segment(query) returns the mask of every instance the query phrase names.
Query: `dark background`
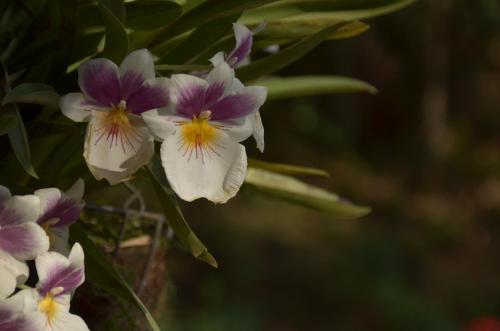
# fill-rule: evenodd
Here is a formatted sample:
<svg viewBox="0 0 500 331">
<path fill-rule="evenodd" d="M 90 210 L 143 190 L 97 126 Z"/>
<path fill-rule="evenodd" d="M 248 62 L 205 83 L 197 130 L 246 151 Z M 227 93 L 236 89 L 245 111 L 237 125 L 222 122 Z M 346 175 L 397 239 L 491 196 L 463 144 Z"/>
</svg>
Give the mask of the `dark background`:
<svg viewBox="0 0 500 331">
<path fill-rule="evenodd" d="M 166 325 L 185 331 L 267 330 L 271 331 L 326 330 L 457 330 L 492 331 L 500 329 L 494 319 L 500 312 L 499 211 L 500 197 L 500 3 L 495 0 L 423 0 L 397 13 L 367 21 L 372 28 L 363 35 L 347 40 L 327 42 L 285 71 L 281 75 L 331 74 L 352 76 L 369 82 L 379 89 L 379 95 L 334 95 L 293 99 L 267 104 L 262 111 L 266 134 L 266 152 L 260 156 L 249 139 L 246 144 L 249 155 L 266 160 L 324 168 L 331 174 L 331 179 L 306 178 L 310 182 L 328 188 L 358 203 L 374 207 L 371 215 L 356 221 L 334 221 L 324 214 L 245 192 L 221 207 L 203 201 L 184 206 L 185 213 L 199 235 L 219 261 L 218 271 L 172 249 L 167 254 L 168 299 L 157 311 Z"/>
</svg>

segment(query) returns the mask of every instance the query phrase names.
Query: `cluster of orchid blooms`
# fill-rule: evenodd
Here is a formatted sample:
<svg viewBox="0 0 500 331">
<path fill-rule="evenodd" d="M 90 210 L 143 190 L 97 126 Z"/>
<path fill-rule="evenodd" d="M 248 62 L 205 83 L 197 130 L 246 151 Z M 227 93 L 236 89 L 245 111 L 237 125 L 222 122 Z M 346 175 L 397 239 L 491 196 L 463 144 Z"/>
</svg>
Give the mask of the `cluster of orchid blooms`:
<svg viewBox="0 0 500 331">
<path fill-rule="evenodd" d="M 70 250 L 68 242 L 69 226 L 77 221 L 84 204 L 83 199 L 84 183 L 80 178 L 68 191 L 63 192 L 55 188 L 38 189 L 33 195 L 13 196 L 6 187 L 0 185 L 0 331 L 89 331 L 88 327 L 80 317 L 70 313 L 70 301 L 74 292 L 84 281 L 84 254 L 81 246 L 76 242 Z M 34 261 L 31 267 L 35 266 L 38 280 L 34 289 L 26 285 L 31 272 L 27 261 Z"/>
<path fill-rule="evenodd" d="M 81 93 L 70 93 L 61 98 L 60 104 L 63 114 L 77 122 L 88 122 L 84 146 L 84 157 L 91 172 L 97 180 L 106 179 L 111 185 L 129 180 L 134 173 L 150 162 L 154 154 L 154 140 L 162 141 L 160 154 L 166 176 L 172 188 L 179 197 L 187 201 L 204 198 L 217 203 L 223 203 L 236 195 L 245 178 L 247 167 L 246 149 L 239 143 L 253 135 L 257 142 L 257 146 L 262 152 L 264 147 L 264 132 L 258 109 L 264 104 L 267 94 L 267 88 L 259 86 L 244 86 L 235 76 L 235 67 L 247 58 L 251 49 L 253 37 L 251 31 L 243 25 L 234 24 L 236 46 L 228 55 L 221 51 L 211 58 L 213 70 L 198 74 L 174 74 L 170 78 L 156 77 L 153 57 L 147 49 L 132 51 L 119 66 L 107 59 L 101 58 L 88 61 L 80 66 L 78 72 Z"/>
<path fill-rule="evenodd" d="M 236 78 L 234 68 L 248 57 L 252 44 L 252 32 L 243 25 L 234 24 L 236 47 L 228 54 L 219 51 L 210 61 L 214 67 L 211 71 L 196 75 L 176 74 L 168 78 L 155 76 L 154 58 L 147 49 L 132 51 L 119 66 L 107 59 L 102 58 L 90 60 L 79 67 L 78 74 L 81 93 L 71 93 L 61 97 L 60 106 L 64 115 L 77 122 L 89 122 L 84 143 L 84 157 L 91 172 L 97 180 L 106 179 L 111 185 L 129 180 L 136 171 L 150 162 L 154 154 L 154 139 L 162 141 L 161 160 L 171 187 L 182 199 L 190 201 L 203 197 L 221 204 L 236 195 L 246 176 L 247 162 L 245 147 L 239 143 L 253 135 L 260 151 L 264 149 L 264 131 L 258 109 L 264 104 L 267 94 L 266 88 L 257 86 L 245 86 Z M 84 281 L 84 252 L 77 242 L 69 249 L 69 226 L 77 221 L 84 204 L 83 200 L 84 182 L 80 179 L 66 192 L 51 188 L 36 190 L 33 195 L 12 196 L 8 188 L 0 185 L 0 331 L 84 331 L 89 329 L 82 319 L 69 311 L 71 298 L 74 292 Z M 35 271 L 39 280 L 33 289 L 27 285 L 30 270 Z"/>
</svg>

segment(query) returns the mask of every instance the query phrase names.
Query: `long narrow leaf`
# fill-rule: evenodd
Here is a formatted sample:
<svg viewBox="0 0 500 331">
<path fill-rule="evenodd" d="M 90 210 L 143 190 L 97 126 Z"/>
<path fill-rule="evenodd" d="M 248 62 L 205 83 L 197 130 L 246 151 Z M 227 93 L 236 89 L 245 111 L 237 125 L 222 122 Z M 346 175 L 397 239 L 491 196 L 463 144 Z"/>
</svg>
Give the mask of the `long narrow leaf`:
<svg viewBox="0 0 500 331">
<path fill-rule="evenodd" d="M 271 196 L 325 212 L 335 219 L 343 220 L 346 219 L 355 219 L 364 216 L 370 212 L 370 208 L 357 206 L 342 199 L 338 196 L 325 190 L 305 183 L 289 176 L 284 175 L 261 169 L 249 168 L 244 182 L 257 191 L 267 194 Z"/>
<path fill-rule="evenodd" d="M 348 23 L 340 23 L 323 29 L 312 35 L 307 37 L 293 45 L 276 54 L 268 56 L 262 59 L 256 61 L 246 66 L 242 67 L 237 70 L 237 76 L 243 81 L 249 81 L 272 73 L 282 68 L 283 68 L 299 59 L 322 42 L 328 35 L 341 28 Z"/>
<path fill-rule="evenodd" d="M 54 91 L 53 87 L 48 85 L 35 83 L 24 83 L 15 87 L 6 94 L 2 101 L 2 105 L 10 103 L 26 103 L 42 105 L 50 107 L 57 108 L 59 101 L 59 95 Z"/>
<path fill-rule="evenodd" d="M 261 6 L 268 3 L 276 2 L 278 0 L 207 0 L 182 16 L 173 24 L 164 28 L 157 34 L 150 44 L 150 46 L 155 46 L 165 41 L 182 33 L 190 30 L 197 26 L 210 22 L 219 18 L 242 13 L 243 11 Z"/>
<path fill-rule="evenodd" d="M 188 62 L 204 51 L 218 41 L 224 34 L 230 30 L 233 22 L 237 21 L 239 14 L 235 14 L 217 19 L 211 22 L 203 24 L 197 28 L 185 39 L 181 42 L 171 51 L 161 56 L 159 63 L 184 63 Z"/>
<path fill-rule="evenodd" d="M 207 248 L 199 239 L 189 226 L 182 213 L 173 193 L 167 183 L 159 159 L 153 158 L 152 166 L 147 169 L 151 182 L 156 192 L 168 222 L 178 238 L 194 257 L 216 268 L 218 267 L 217 261 L 215 259 L 209 252 Z"/>
<path fill-rule="evenodd" d="M 6 134 L 14 128 L 17 124 L 17 117 L 11 114 L 0 114 L 0 136 L 2 136 Z"/>
<path fill-rule="evenodd" d="M 298 76 L 300 77 L 270 78 L 257 81 L 255 84 L 268 87 L 268 95 L 267 100 L 275 100 L 279 99 L 299 97 L 315 95 L 335 93 L 367 92 L 373 94 L 377 93 L 377 89 L 368 83 L 355 79 L 337 76 Z"/>
<path fill-rule="evenodd" d="M 105 44 L 103 52 L 103 56 L 108 58 L 117 63 L 121 62 L 128 52 L 129 45 L 127 33 L 119 17 L 120 13 L 116 14 L 111 11 L 107 6 L 103 0 L 99 0 L 99 4 L 101 15 L 105 25 Z"/>
<path fill-rule="evenodd" d="M 16 157 L 25 171 L 33 177 L 39 179 L 32 164 L 31 159 L 28 139 L 22 118 L 16 105 L 17 104 L 9 104 L 0 108 L 0 111 L 6 114 L 16 117 L 16 125 L 13 126 L 8 133 L 9 140 Z M 2 62 L 0 62 L 0 93 L 3 95 L 10 93 L 10 88 L 8 78 L 8 73 Z"/>
<path fill-rule="evenodd" d="M 160 28 L 171 23 L 181 15 L 182 11 L 182 7 L 174 2 L 159 0 L 143 0 L 141 1 L 137 1 L 126 3 L 126 25 L 136 30 L 151 30 Z"/>
<path fill-rule="evenodd" d="M 309 175 L 325 177 L 330 177 L 329 173 L 321 169 L 314 168 L 287 164 L 267 162 L 259 160 L 253 159 L 248 159 L 248 166 L 255 168 L 262 169 L 278 173 L 292 175 Z"/>
<path fill-rule="evenodd" d="M 243 15 L 241 21 L 245 24 L 257 24 L 262 21 L 266 20 L 272 23 L 275 21 L 293 17 L 307 13 L 328 15 L 332 18 L 336 18 L 340 20 L 354 20 L 365 19 L 388 14 L 401 9 L 414 3 L 417 0 L 358 0 L 356 1 L 346 0 L 281 0 L 270 4 L 246 11 Z"/>
<path fill-rule="evenodd" d="M 317 14 L 304 14 L 281 20 L 272 21 L 268 23 L 263 31 L 256 35 L 256 47 L 259 47 L 276 44 L 285 44 L 308 36 L 318 31 L 318 30 L 344 21 L 344 20 L 333 17 L 326 13 L 321 13 Z M 361 34 L 369 29 L 368 25 L 359 21 L 354 21 L 347 24 L 329 35 L 324 39 L 339 39 L 350 38 Z"/>
<path fill-rule="evenodd" d="M 16 157 L 25 171 L 30 175 L 35 178 L 39 178 L 32 164 L 27 134 L 24 125 L 22 118 L 16 105 L 11 103 L 10 105 L 4 106 L 4 110 L 7 109 L 16 117 L 17 121 L 16 125 L 8 132 L 10 143 Z"/>
</svg>

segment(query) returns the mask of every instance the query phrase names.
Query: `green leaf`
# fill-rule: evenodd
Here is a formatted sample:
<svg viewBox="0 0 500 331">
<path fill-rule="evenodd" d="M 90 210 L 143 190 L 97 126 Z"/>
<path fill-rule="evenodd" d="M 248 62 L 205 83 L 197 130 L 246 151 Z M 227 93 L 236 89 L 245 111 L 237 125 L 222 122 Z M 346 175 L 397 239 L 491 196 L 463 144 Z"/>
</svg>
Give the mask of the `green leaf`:
<svg viewBox="0 0 500 331">
<path fill-rule="evenodd" d="M 148 173 L 164 212 L 167 221 L 172 228 L 178 238 L 182 243 L 191 253 L 194 257 L 216 268 L 218 267 L 217 261 L 215 259 L 209 252 L 206 246 L 203 244 L 192 230 L 184 217 L 173 192 L 169 187 L 160 162 L 158 158 L 154 157 L 151 166 L 147 168 Z"/>
<path fill-rule="evenodd" d="M 314 168 L 308 167 L 285 164 L 279 163 L 275 163 L 267 162 L 255 159 L 248 159 L 248 163 L 249 167 L 267 170 L 277 173 L 292 175 L 309 175 L 325 177 L 330 177 L 329 173 L 321 169 Z"/>
<path fill-rule="evenodd" d="M 109 10 L 119 21 L 123 23 L 125 20 L 125 16 L 126 12 L 124 4 L 124 0 L 99 0 L 99 3 L 101 3 L 105 5 Z"/>
<path fill-rule="evenodd" d="M 16 117 L 16 124 L 8 133 L 9 140 L 12 148 L 16 157 L 25 171 L 30 175 L 35 178 L 39 178 L 35 171 L 33 166 L 31 160 L 29 145 L 27 135 L 24 124 L 17 107 L 15 104 L 9 104 L 0 108 L 1 111 L 9 110 L 11 114 Z"/>
<path fill-rule="evenodd" d="M 274 72 L 289 65 L 303 56 L 319 44 L 332 33 L 345 25 L 347 23 L 340 23 L 320 30 L 276 54 L 271 55 L 242 67 L 237 70 L 237 76 L 242 82 L 250 81 Z"/>
<path fill-rule="evenodd" d="M 282 199 L 328 213 L 332 218 L 341 220 L 358 218 L 366 215 L 370 212 L 370 208 L 357 206 L 346 201 L 334 194 L 323 189 L 310 185 L 291 177 L 261 169 L 253 168 L 248 168 L 245 183 L 255 190 L 277 198 Z"/>
<path fill-rule="evenodd" d="M 365 19 L 388 14 L 394 12 L 410 5 L 417 0 L 359 0 L 355 2 L 348 0 L 325 1 L 325 0 L 320 1 L 316 0 L 311 1 L 307 0 L 299 0 L 294 2 L 298 3 L 300 8 L 307 12 L 316 11 L 334 11 L 333 15 L 340 19 L 347 20 Z"/>
<path fill-rule="evenodd" d="M 10 103 L 26 103 L 42 105 L 54 108 L 57 108 L 59 103 L 59 95 L 54 91 L 53 87 L 48 85 L 36 83 L 24 83 L 17 86 L 8 92 L 5 96 L 2 101 L 2 105 Z"/>
<path fill-rule="evenodd" d="M 391 13 L 407 6 L 415 2 L 417 0 L 358 0 L 354 1 L 350 0 L 282 0 L 274 3 L 247 11 L 242 15 L 241 23 L 250 25 L 265 21 L 271 23 L 276 20 L 288 18 L 307 13 L 328 15 L 331 18 L 335 18 L 341 20 L 356 20 L 370 18 Z"/>
<path fill-rule="evenodd" d="M 309 13 L 274 21 L 268 23 L 263 31 L 256 35 L 255 42 L 256 48 L 260 48 L 271 45 L 278 44 L 286 44 L 298 39 L 303 38 L 315 33 L 320 29 L 342 22 L 343 20 L 330 16 L 329 13 Z M 359 21 L 353 21 L 340 28 L 329 35 L 324 39 L 340 39 L 353 37 L 362 33 L 369 29 L 368 25 Z"/>
<path fill-rule="evenodd" d="M 278 0 L 209 0 L 189 11 L 178 19 L 177 21 L 161 30 L 150 43 L 150 47 L 155 46 L 165 41 L 182 33 L 190 30 L 201 25 L 223 17 L 239 14 L 246 10 L 258 7 L 268 3 L 276 2 Z"/>
<path fill-rule="evenodd" d="M 267 87 L 268 89 L 268 101 L 273 100 L 298 97 L 334 93 L 367 92 L 373 94 L 377 93 L 376 88 L 365 82 L 355 79 L 337 76 L 301 76 L 297 77 L 287 77 L 283 78 L 277 77 L 263 79 L 255 82 L 254 84 Z"/>
<path fill-rule="evenodd" d="M 23 121 L 16 104 L 10 104 L 0 107 L 0 113 L 8 114 L 16 118 L 16 125 L 12 127 L 8 133 L 9 141 L 16 157 L 25 171 L 33 177 L 38 179 L 38 176 L 35 171 L 31 161 L 29 145 L 27 136 Z M 2 62 L 0 62 L 0 93 L 4 95 L 10 92 L 10 88 L 8 78 L 8 73 Z"/>
<path fill-rule="evenodd" d="M 110 59 L 116 63 L 120 63 L 128 53 L 128 37 L 125 28 L 119 18 L 118 14 L 115 15 L 106 5 L 103 0 L 99 0 L 99 5 L 101 14 L 105 27 L 105 43 L 103 52 L 103 56 Z"/>
<path fill-rule="evenodd" d="M 111 294 L 119 297 L 128 302 L 132 303 L 142 311 L 148 322 L 152 330 L 157 331 L 161 331 L 150 312 L 130 286 L 116 270 L 106 258 L 95 244 L 88 237 L 83 229 L 78 223 L 70 227 L 70 233 L 71 241 L 80 243 L 84 249 L 85 255 L 85 269 L 86 277 L 97 286 Z"/>
<path fill-rule="evenodd" d="M 179 5 L 173 2 L 162 0 L 143 0 L 141 1 L 137 1 L 126 3 L 126 26 L 136 30 L 153 30 L 171 23 L 181 15 L 182 11 L 182 7 Z"/>
<path fill-rule="evenodd" d="M 0 117 L 0 136 L 2 136 L 6 134 L 14 128 L 17 124 L 17 117 L 11 114 L 1 114 Z"/>
<path fill-rule="evenodd" d="M 232 23 L 237 21 L 239 14 L 235 14 L 217 19 L 208 23 L 203 24 L 198 27 L 186 38 L 179 43 L 173 50 L 170 50 L 160 57 L 160 62 L 165 63 L 188 63 L 213 45 L 231 29 Z"/>
</svg>

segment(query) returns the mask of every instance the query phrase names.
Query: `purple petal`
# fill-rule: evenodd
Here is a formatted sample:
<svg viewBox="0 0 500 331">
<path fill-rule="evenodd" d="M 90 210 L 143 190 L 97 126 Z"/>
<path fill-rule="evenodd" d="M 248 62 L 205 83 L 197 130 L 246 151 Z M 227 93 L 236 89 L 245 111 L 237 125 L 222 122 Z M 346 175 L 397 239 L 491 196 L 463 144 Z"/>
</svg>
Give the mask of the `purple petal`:
<svg viewBox="0 0 500 331">
<path fill-rule="evenodd" d="M 38 224 L 42 225 L 49 220 L 57 217 L 60 221 L 53 226 L 58 227 L 68 226 L 76 222 L 80 215 L 82 207 L 80 202 L 72 199 L 60 199 L 52 204 L 50 208 L 42 215 L 41 215 L 37 221 Z"/>
<path fill-rule="evenodd" d="M 140 114 L 146 111 L 167 106 L 169 102 L 168 89 L 167 85 L 166 80 L 159 78 L 155 78 L 157 79 L 147 81 L 141 86 L 130 96 L 125 99 L 126 101 L 128 111 L 129 111 L 135 114 Z"/>
<path fill-rule="evenodd" d="M 233 67 L 235 67 L 249 55 L 252 47 L 253 41 L 253 34 L 248 28 L 243 25 L 239 24 L 234 24 L 234 31 L 236 39 L 236 45 L 235 47 L 228 56 L 228 63 Z"/>
<path fill-rule="evenodd" d="M 217 121 L 221 121 L 234 119 L 246 116 L 256 110 L 258 106 L 257 102 L 257 98 L 253 95 L 249 94 L 233 94 L 226 97 L 220 100 L 210 108 L 211 112 L 212 112 L 211 119 Z"/>
<path fill-rule="evenodd" d="M 121 76 L 121 99 L 128 100 L 130 96 L 140 90 L 145 81 L 143 77 L 141 72 L 135 71 L 128 71 Z"/>
<path fill-rule="evenodd" d="M 82 91 L 89 97 L 96 101 L 102 106 L 107 107 L 111 107 L 118 104 L 121 99 L 121 92 L 117 66 L 112 62 L 106 59 L 95 59 L 87 62 L 80 66 L 78 70 L 79 78 L 79 84 Z"/>
<path fill-rule="evenodd" d="M 14 209 L 7 208 L 2 204 L 0 204 L 0 228 L 3 227 L 10 226 L 22 223 L 22 219 L 20 215 L 13 210 Z"/>
<path fill-rule="evenodd" d="M 209 86 L 205 93 L 204 108 L 211 109 L 211 106 L 215 104 L 223 95 L 224 93 L 225 87 L 223 82 L 217 82 Z"/>
<path fill-rule="evenodd" d="M 83 283 L 84 279 L 84 270 L 76 267 L 72 265 L 66 266 L 58 264 L 54 264 L 48 274 L 48 276 L 45 281 L 37 286 L 38 291 L 41 296 L 45 296 L 53 289 L 58 287 L 62 287 L 63 291 L 57 294 L 58 296 L 66 294 L 74 290 Z"/>
<path fill-rule="evenodd" d="M 180 90 L 180 97 L 176 109 L 177 114 L 188 118 L 192 118 L 192 116 L 198 116 L 201 111 L 204 110 L 206 90 L 204 86 L 197 85 L 193 85 Z"/>
<path fill-rule="evenodd" d="M 33 257 L 39 249 L 40 245 L 40 239 L 37 235 L 44 234 L 43 230 L 33 223 L 23 223 L 25 224 L 4 227 L 0 228 L 0 249 L 1 249 L 14 256 L 22 256 L 29 255 Z M 34 227 L 40 228 L 34 231 Z"/>
<path fill-rule="evenodd" d="M 11 310 L 4 307 L 0 307 L 0 330 L 5 331 L 32 331 L 33 329 L 28 321 L 18 316 Z"/>
</svg>

